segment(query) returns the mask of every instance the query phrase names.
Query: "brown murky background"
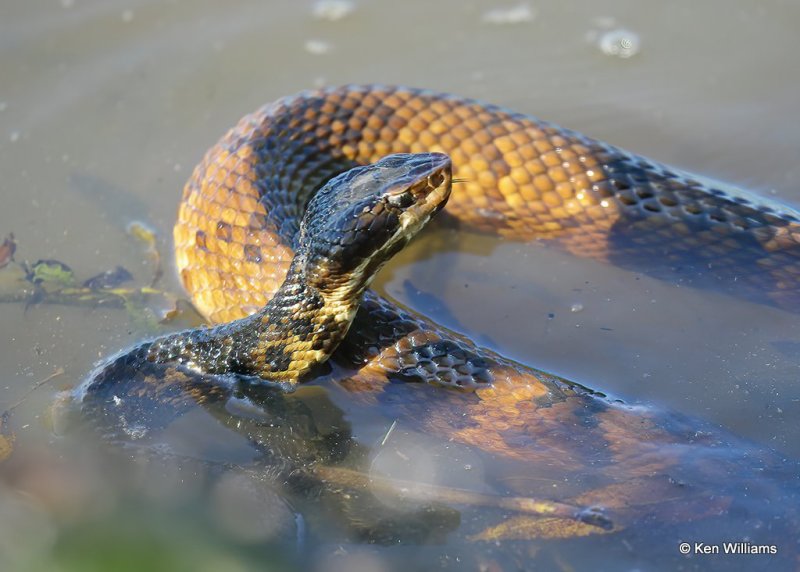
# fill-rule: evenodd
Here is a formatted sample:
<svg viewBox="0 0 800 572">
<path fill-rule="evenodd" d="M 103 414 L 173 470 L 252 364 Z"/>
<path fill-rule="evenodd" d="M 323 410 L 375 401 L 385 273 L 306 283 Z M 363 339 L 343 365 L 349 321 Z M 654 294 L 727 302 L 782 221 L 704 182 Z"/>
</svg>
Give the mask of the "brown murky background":
<svg viewBox="0 0 800 572">
<path fill-rule="evenodd" d="M 171 228 L 183 183 L 203 152 L 238 118 L 263 103 L 305 88 L 351 82 L 405 84 L 472 96 L 538 116 L 683 169 L 727 181 L 778 200 L 800 205 L 800 130 L 796 119 L 800 88 L 797 66 L 799 7 L 793 1 L 589 1 L 510 3 L 473 0 L 404 1 L 358 0 L 342 19 L 315 16 L 314 3 L 285 0 L 220 2 L 204 0 L 5 0 L 0 6 L 0 235 L 16 234 L 18 260 L 59 259 L 84 278 L 120 264 L 146 283 L 151 268 L 141 249 L 124 231 L 131 221 L 142 221 L 157 231 L 165 253 L 171 249 Z M 382 273 L 376 287 L 405 304 L 516 359 L 633 402 L 654 403 L 717 423 L 744 437 L 795 458 L 800 457 L 800 323 L 795 315 L 709 292 L 697 291 L 533 246 L 478 237 L 431 232 Z M 35 383 L 62 367 L 66 372 L 28 398 L 15 412 L 16 455 L 48 458 L 60 445 L 46 417 L 55 390 L 79 383 L 97 359 L 140 338 L 122 311 L 0 305 L 0 411 L 19 400 Z M 37 502 L 19 501 L 11 484 L 0 490 L 0 564 L 48 567 L 48 550 L 64 544 L 64 529 L 103 509 L 115 514 L 95 493 L 113 497 L 113 482 L 87 483 L 86 498 L 56 518 Z M 638 53 L 628 59 L 603 53 L 599 45 L 604 34 L 624 28 Z M 195 569 L 249 569 L 242 556 L 227 547 Z M 369 552 L 362 569 L 392 568 L 392 556 Z M 26 478 L 52 479 L 52 467 L 44 460 Z M 185 529 L 175 546 L 195 546 Z M 177 281 L 168 267 L 166 285 L 177 291 Z"/>
</svg>

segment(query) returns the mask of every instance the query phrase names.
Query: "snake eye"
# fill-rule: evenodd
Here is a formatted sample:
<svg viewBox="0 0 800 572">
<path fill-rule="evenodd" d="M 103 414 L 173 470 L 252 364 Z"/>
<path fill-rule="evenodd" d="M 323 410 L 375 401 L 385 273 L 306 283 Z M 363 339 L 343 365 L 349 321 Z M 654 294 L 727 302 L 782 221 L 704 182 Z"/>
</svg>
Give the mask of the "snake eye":
<svg viewBox="0 0 800 572">
<path fill-rule="evenodd" d="M 445 178 L 441 171 L 430 176 L 428 180 L 429 183 L 432 188 L 438 188 L 444 181 Z"/>
<path fill-rule="evenodd" d="M 399 194 L 393 195 L 388 195 L 388 202 L 392 205 L 396 207 L 404 209 L 410 207 L 414 203 L 414 199 L 412 194 L 409 190 Z"/>
</svg>

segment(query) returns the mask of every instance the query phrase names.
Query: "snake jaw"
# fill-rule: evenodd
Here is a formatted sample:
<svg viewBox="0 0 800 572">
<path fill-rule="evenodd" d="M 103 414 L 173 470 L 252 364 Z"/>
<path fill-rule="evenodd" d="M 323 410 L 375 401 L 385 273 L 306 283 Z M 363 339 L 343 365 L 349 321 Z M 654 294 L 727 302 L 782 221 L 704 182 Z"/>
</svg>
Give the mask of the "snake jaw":
<svg viewBox="0 0 800 572">
<path fill-rule="evenodd" d="M 443 156 L 446 160 L 440 169 L 428 176 L 422 183 L 411 188 L 411 192 L 414 199 L 414 204 L 406 209 L 400 216 L 401 223 L 404 231 L 410 235 L 416 234 L 427 222 L 447 204 L 452 188 L 452 168 L 449 158 Z"/>
</svg>

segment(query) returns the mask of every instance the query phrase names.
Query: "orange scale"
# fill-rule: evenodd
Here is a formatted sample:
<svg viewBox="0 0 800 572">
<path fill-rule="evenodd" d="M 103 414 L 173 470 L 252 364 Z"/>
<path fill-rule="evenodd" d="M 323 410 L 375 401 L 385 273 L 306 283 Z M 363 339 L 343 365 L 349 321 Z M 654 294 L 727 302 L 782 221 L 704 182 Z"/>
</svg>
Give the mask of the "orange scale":
<svg viewBox="0 0 800 572">
<path fill-rule="evenodd" d="M 422 110 L 419 115 L 421 119 L 429 123 L 430 123 L 438 119 L 438 114 L 431 109 L 427 108 Z"/>
<path fill-rule="evenodd" d="M 526 202 L 522 195 L 517 193 L 511 194 L 507 192 L 503 192 L 506 201 L 511 208 L 518 212 L 523 210 L 526 206 Z M 501 193 L 502 191 L 502 180 L 501 182 Z"/>
<path fill-rule="evenodd" d="M 568 182 L 560 182 L 555 187 L 556 191 L 559 195 L 565 199 L 569 199 L 575 197 L 575 190 L 572 184 Z"/>
<path fill-rule="evenodd" d="M 434 120 L 429 126 L 430 132 L 436 135 L 440 135 L 448 131 L 448 127 L 445 123 L 440 120 Z"/>
<path fill-rule="evenodd" d="M 474 115 L 475 111 L 474 107 L 463 105 L 458 105 L 452 108 L 453 113 L 463 121 Z"/>
<path fill-rule="evenodd" d="M 539 163 L 540 153 L 534 146 L 530 145 L 525 146 L 521 147 L 517 150 L 526 162 L 527 165 L 534 161 Z"/>
<path fill-rule="evenodd" d="M 373 143 L 378 140 L 379 134 L 378 130 L 371 128 L 367 128 L 362 131 L 362 143 Z"/>
<path fill-rule="evenodd" d="M 471 131 L 462 125 L 458 125 L 450 129 L 452 134 L 452 135 L 460 141 L 463 141 L 471 136 Z"/>
<path fill-rule="evenodd" d="M 225 206 L 227 207 L 221 209 L 220 216 L 220 220 L 225 223 L 230 224 L 234 224 L 238 214 L 235 208 Z"/>
<path fill-rule="evenodd" d="M 433 146 L 437 144 L 437 137 L 429 131 L 426 130 L 419 134 L 419 140 L 425 147 L 429 149 Z"/>
<path fill-rule="evenodd" d="M 382 140 L 389 141 L 395 139 L 396 131 L 388 126 L 384 126 L 379 132 L 379 135 Z"/>
<path fill-rule="evenodd" d="M 473 135 L 483 131 L 483 125 L 480 119 L 476 117 L 471 117 L 465 120 L 464 125 Z"/>
<path fill-rule="evenodd" d="M 546 154 L 550 154 L 553 150 L 553 146 L 548 139 L 536 139 L 533 143 L 533 147 L 542 155 Z M 560 162 L 560 159 L 557 160 Z"/>
<path fill-rule="evenodd" d="M 470 158 L 478 154 L 481 148 L 477 141 L 472 138 L 463 141 L 461 146 L 464 151 L 470 156 Z"/>
<path fill-rule="evenodd" d="M 353 160 L 357 157 L 358 151 L 358 146 L 350 143 L 341 146 L 341 152 L 349 159 Z"/>
<path fill-rule="evenodd" d="M 362 140 L 358 143 L 357 150 L 357 157 L 372 157 L 375 148 L 371 141 Z"/>
<path fill-rule="evenodd" d="M 391 145 L 387 142 L 382 140 L 380 140 L 375 143 L 374 152 L 376 156 L 384 156 L 390 154 L 392 149 Z"/>
<path fill-rule="evenodd" d="M 494 194 L 494 187 L 496 186 L 497 180 L 495 177 L 494 173 L 489 170 L 478 170 L 478 183 L 482 186 L 488 190 L 486 191 Z"/>
<path fill-rule="evenodd" d="M 513 180 L 510 176 L 505 176 L 500 178 L 497 182 L 497 188 L 503 196 L 504 195 L 507 199 L 515 195 L 519 196 L 519 187 Z"/>
<path fill-rule="evenodd" d="M 368 119 L 366 125 L 369 129 L 378 130 L 385 124 L 378 116 L 371 115 Z"/>
<path fill-rule="evenodd" d="M 421 131 L 427 127 L 430 122 L 425 120 L 418 115 L 413 117 L 412 117 L 410 121 L 408 122 L 408 126 L 415 131 Z"/>
<path fill-rule="evenodd" d="M 510 178 L 518 185 L 524 185 L 530 183 L 531 179 L 530 172 L 521 166 L 513 165 L 510 173 L 509 174 Z"/>
<path fill-rule="evenodd" d="M 426 107 L 426 102 L 421 98 L 413 97 L 408 100 L 407 105 L 416 113 L 422 110 Z"/>
<path fill-rule="evenodd" d="M 397 93 L 393 93 L 384 100 L 384 104 L 392 108 L 397 109 L 402 108 L 405 104 L 405 99 L 400 97 Z"/>
<path fill-rule="evenodd" d="M 502 124 L 497 123 L 493 123 L 485 127 L 484 131 L 488 132 L 494 140 L 495 139 L 509 134 Z"/>
<path fill-rule="evenodd" d="M 489 197 L 485 196 L 482 189 L 477 186 L 473 186 L 470 190 L 469 195 L 475 207 L 480 208 L 487 208 L 490 203 Z"/>
<path fill-rule="evenodd" d="M 552 209 L 562 204 L 562 199 L 557 193 L 553 192 L 547 192 L 542 195 L 542 200 L 544 204 L 548 206 Z"/>
<path fill-rule="evenodd" d="M 523 199 L 529 204 L 538 202 L 540 198 L 540 193 L 537 188 L 533 185 L 527 183 L 520 186 L 518 190 Z"/>
<path fill-rule="evenodd" d="M 546 175 L 542 174 L 543 175 L 538 175 L 534 178 L 533 182 L 538 191 L 542 193 L 546 193 L 552 191 L 554 186 L 550 178 Z"/>
<path fill-rule="evenodd" d="M 363 119 L 355 116 L 350 117 L 347 124 L 349 128 L 354 130 L 359 131 L 363 128 L 364 123 Z"/>
<path fill-rule="evenodd" d="M 588 176 L 582 173 L 583 174 L 578 174 L 572 177 L 571 180 L 572 185 L 576 192 L 579 191 L 587 191 L 591 188 L 592 184 Z"/>
<path fill-rule="evenodd" d="M 541 162 L 548 168 L 560 167 L 561 161 L 557 153 L 552 151 L 543 153 L 540 157 Z"/>
<path fill-rule="evenodd" d="M 218 187 L 212 191 L 209 195 L 212 200 L 217 202 L 221 204 L 225 204 L 229 199 L 231 194 L 227 188 L 222 187 Z"/>
<path fill-rule="evenodd" d="M 447 101 L 439 100 L 431 103 L 428 108 L 439 115 L 444 115 L 450 111 L 450 107 Z"/>
<path fill-rule="evenodd" d="M 585 174 L 586 170 L 585 166 L 581 163 L 577 161 L 571 161 L 566 167 L 567 171 L 572 175 L 576 176 L 578 175 Z"/>
<path fill-rule="evenodd" d="M 469 160 L 467 155 L 463 149 L 454 145 L 450 150 L 449 153 L 453 162 L 454 168 L 454 177 L 462 177 L 462 165 L 468 165 Z"/>
<path fill-rule="evenodd" d="M 494 142 L 495 146 L 500 150 L 507 159 L 512 156 L 521 162 L 521 158 L 516 149 L 516 145 L 513 141 L 510 136 L 504 136 L 499 138 Z"/>
<path fill-rule="evenodd" d="M 405 104 L 403 106 L 398 108 L 395 112 L 397 116 L 409 122 L 414 116 L 415 118 L 416 112 Z"/>
<path fill-rule="evenodd" d="M 489 168 L 489 164 L 480 153 L 472 156 L 470 160 L 470 164 L 473 170 L 478 174 L 485 171 Z"/>
<path fill-rule="evenodd" d="M 457 148 L 459 142 L 453 135 L 448 132 L 441 135 L 440 140 L 440 146 L 441 148 L 449 151 L 453 149 Z"/>
<path fill-rule="evenodd" d="M 215 290 L 211 293 L 210 297 L 216 307 L 224 307 L 228 305 L 229 301 L 225 293 L 219 290 Z"/>
</svg>

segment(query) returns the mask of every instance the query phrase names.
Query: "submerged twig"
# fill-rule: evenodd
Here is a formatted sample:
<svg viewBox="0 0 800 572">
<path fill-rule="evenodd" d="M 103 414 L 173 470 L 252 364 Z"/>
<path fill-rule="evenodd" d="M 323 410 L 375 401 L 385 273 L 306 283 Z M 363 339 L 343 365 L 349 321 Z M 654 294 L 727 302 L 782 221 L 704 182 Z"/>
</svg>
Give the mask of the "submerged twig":
<svg viewBox="0 0 800 572">
<path fill-rule="evenodd" d="M 373 475 L 369 475 L 350 469 L 335 467 L 318 466 L 313 469 L 314 474 L 321 479 L 329 482 L 367 488 L 373 491 L 394 494 L 399 497 L 417 501 L 434 500 L 459 504 L 496 508 L 542 517 L 552 517 L 570 519 L 608 530 L 613 529 L 613 522 L 598 507 L 578 506 L 560 502 L 530 497 L 507 497 L 476 492 L 444 486 L 408 481 Z"/>
</svg>

